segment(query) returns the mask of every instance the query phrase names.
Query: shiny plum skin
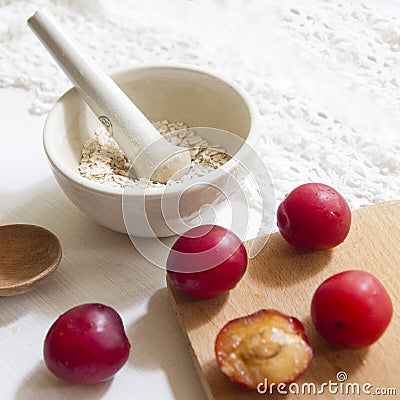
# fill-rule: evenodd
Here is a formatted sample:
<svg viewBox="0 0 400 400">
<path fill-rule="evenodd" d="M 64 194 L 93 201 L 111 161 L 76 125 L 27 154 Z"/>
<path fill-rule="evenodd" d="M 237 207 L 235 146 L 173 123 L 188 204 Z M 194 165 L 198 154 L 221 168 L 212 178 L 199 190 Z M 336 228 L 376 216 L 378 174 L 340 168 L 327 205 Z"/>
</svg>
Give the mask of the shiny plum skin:
<svg viewBox="0 0 400 400">
<path fill-rule="evenodd" d="M 357 270 L 349 270 L 332 276 L 326 280 L 319 286 L 314 294 L 311 305 L 311 317 L 316 330 L 327 340 L 334 345 L 346 348 L 361 348 L 366 347 L 377 341 L 384 332 L 391 321 L 393 310 L 391 299 L 384 287 L 375 276 L 365 271 Z"/>
<path fill-rule="evenodd" d="M 351 225 L 351 211 L 345 199 L 334 189 L 327 185 L 319 183 L 308 183 L 299 186 L 289 193 L 279 206 L 277 213 L 277 220 L 279 231 L 289 244 L 299 249 L 308 250 L 325 250 L 333 248 L 343 242 L 347 236 Z"/>
<path fill-rule="evenodd" d="M 167 266 L 168 276 L 171 284 L 193 298 L 209 298 L 217 296 L 234 288 L 245 273 L 247 265 L 247 252 L 239 238 L 232 232 L 222 227 L 214 225 L 203 225 L 191 229 L 179 238 L 172 247 L 167 260 Z"/>
<path fill-rule="evenodd" d="M 95 303 L 76 306 L 63 314 L 53 323 L 45 338 L 43 351 L 45 364 L 53 374 L 67 381 L 80 384 L 96 384 L 111 379 L 129 358 L 130 344 L 124 330 L 122 319 L 116 311 L 110 307 Z"/>
</svg>

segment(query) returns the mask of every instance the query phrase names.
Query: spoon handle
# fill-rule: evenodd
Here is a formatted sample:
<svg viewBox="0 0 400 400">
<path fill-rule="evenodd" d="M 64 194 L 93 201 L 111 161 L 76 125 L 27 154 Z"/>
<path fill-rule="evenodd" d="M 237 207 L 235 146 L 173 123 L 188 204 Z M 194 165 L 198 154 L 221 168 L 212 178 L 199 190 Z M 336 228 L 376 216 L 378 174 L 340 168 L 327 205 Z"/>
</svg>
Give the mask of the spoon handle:
<svg viewBox="0 0 400 400">
<path fill-rule="evenodd" d="M 134 160 L 142 150 L 147 149 L 146 162 L 133 164 L 137 178 L 150 178 L 157 167 L 166 158 L 177 152 L 178 148 L 163 138 L 150 122 L 111 78 L 90 60 L 83 56 L 67 36 L 61 30 L 50 15 L 40 9 L 28 19 L 28 24 L 78 90 L 85 101 L 114 138 L 130 160 Z M 158 180 L 162 181 L 170 178 L 166 177 Z"/>
</svg>

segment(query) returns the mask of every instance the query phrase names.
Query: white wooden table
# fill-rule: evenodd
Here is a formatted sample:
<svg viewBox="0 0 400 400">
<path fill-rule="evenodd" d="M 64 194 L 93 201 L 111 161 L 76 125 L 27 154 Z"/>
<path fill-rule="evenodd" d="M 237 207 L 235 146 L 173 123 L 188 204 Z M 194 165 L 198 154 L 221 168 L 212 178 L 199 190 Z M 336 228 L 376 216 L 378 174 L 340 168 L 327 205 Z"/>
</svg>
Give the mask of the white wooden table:
<svg viewBox="0 0 400 400">
<path fill-rule="evenodd" d="M 27 223 L 40 225 L 52 231 L 60 238 L 63 248 L 63 258 L 58 270 L 41 286 L 32 292 L 18 296 L 0 298 L 0 400 L 53 399 L 154 399 L 203 400 L 204 395 L 191 361 L 188 348 L 174 316 L 165 287 L 165 271 L 147 263 L 137 252 L 127 236 L 113 232 L 91 221 L 69 201 L 58 186 L 50 171 L 41 143 L 42 129 L 45 117 L 31 116 L 28 111 L 30 102 L 25 92 L 14 89 L 2 89 L 0 93 L 0 105 L 2 120 L 0 170 L 0 224 Z M 99 302 L 112 306 L 121 314 L 132 347 L 128 362 L 110 383 L 87 387 L 65 383 L 51 375 L 44 365 L 42 354 L 43 341 L 49 327 L 58 316 L 69 308 L 87 302 Z"/>
</svg>

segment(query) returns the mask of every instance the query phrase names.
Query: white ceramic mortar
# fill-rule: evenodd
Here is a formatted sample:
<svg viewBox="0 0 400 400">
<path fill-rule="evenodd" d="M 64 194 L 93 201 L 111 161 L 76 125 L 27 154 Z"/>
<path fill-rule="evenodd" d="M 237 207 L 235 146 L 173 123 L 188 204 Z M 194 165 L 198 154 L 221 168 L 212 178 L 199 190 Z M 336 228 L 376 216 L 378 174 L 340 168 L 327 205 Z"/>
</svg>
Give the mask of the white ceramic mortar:
<svg viewBox="0 0 400 400">
<path fill-rule="evenodd" d="M 166 192 L 161 188 L 142 189 L 136 188 L 124 193 L 122 189 L 91 181 L 81 176 L 78 170 L 83 145 L 100 125 L 98 121 L 74 88 L 64 94 L 56 103 L 46 119 L 43 138 L 45 151 L 56 179 L 62 189 L 74 204 L 91 218 L 101 224 L 114 230 L 135 236 L 150 237 L 155 235 L 159 237 L 170 236 L 186 229 L 188 220 L 206 204 L 215 205 L 224 201 L 220 195 L 221 191 L 229 194 L 230 182 L 229 176 L 237 176 L 236 163 L 234 159 L 229 161 L 221 168 L 201 179 L 201 184 L 193 186 L 182 195 L 182 190 L 179 186 Z M 260 119 L 257 107 L 249 95 L 236 85 L 222 78 L 203 70 L 194 67 L 170 65 L 157 65 L 128 69 L 112 74 L 112 77 L 148 118 L 154 120 L 184 121 L 190 127 L 211 127 L 231 132 L 241 138 L 250 147 L 254 145 L 258 136 Z M 242 162 L 248 163 L 249 152 L 235 140 L 235 136 L 214 137 L 211 130 L 209 136 L 204 138 L 209 142 L 222 145 L 231 154 L 239 157 Z M 125 225 L 122 205 L 123 201 L 129 208 L 129 222 Z M 163 212 L 164 209 L 179 208 L 180 217 Z M 212 190 L 215 186 L 220 190 Z"/>
</svg>

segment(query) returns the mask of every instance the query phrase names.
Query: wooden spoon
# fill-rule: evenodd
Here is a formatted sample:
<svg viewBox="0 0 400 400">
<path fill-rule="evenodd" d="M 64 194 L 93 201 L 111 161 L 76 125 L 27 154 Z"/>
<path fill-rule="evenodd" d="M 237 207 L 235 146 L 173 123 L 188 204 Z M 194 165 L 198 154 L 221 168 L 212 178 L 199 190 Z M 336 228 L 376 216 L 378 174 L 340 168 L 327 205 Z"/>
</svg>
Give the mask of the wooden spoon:
<svg viewBox="0 0 400 400">
<path fill-rule="evenodd" d="M 24 293 L 32 290 L 51 274 L 55 271 L 60 262 L 62 254 L 61 244 L 59 240 L 53 233 L 42 227 L 34 225 L 20 224 L 0 226 L 0 296 L 10 296 Z"/>
</svg>

